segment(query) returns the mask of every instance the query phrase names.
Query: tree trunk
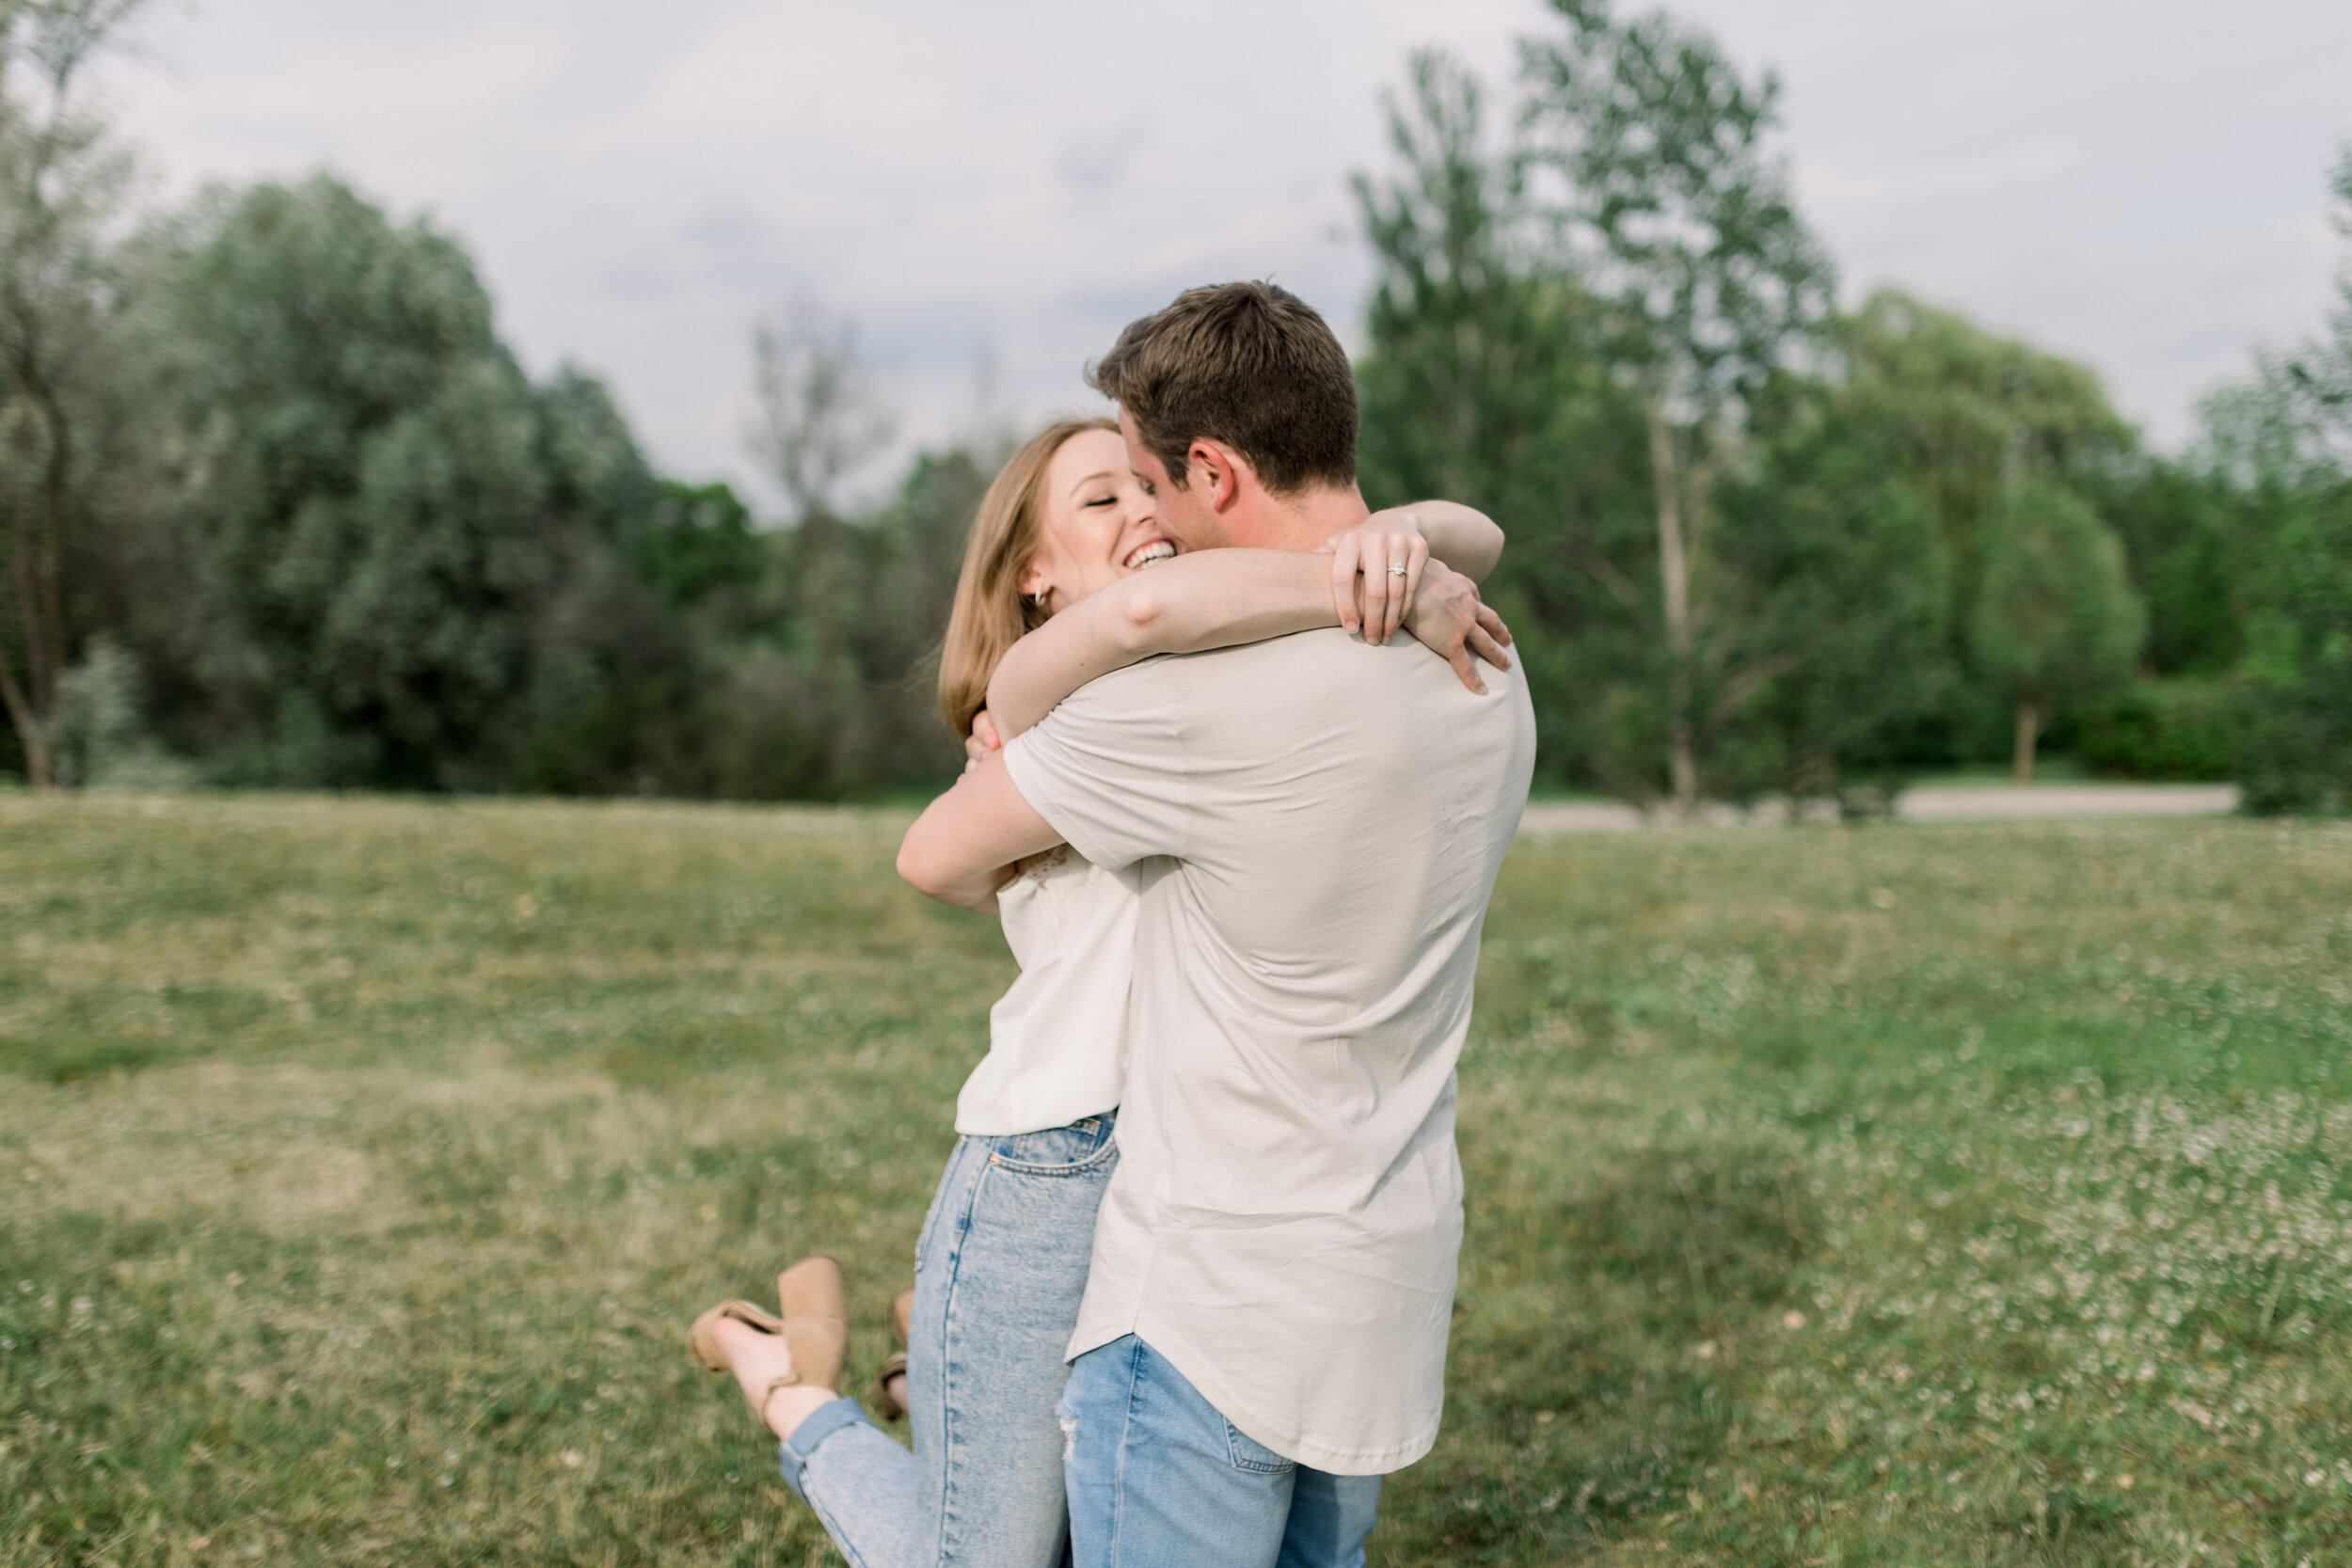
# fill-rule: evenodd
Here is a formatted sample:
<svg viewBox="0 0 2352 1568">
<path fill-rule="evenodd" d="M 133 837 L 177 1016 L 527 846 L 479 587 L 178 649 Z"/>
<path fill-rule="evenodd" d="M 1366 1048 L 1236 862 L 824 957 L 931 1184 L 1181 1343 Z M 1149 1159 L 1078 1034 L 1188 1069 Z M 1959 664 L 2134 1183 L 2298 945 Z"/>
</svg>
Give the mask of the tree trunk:
<svg viewBox="0 0 2352 1568">
<path fill-rule="evenodd" d="M 35 533 L 38 501 L 19 491 L 8 522 L 11 585 L 26 664 L 22 682 L 5 654 L 0 654 L 0 696 L 24 749 L 28 786 L 39 790 L 54 784 L 54 768 L 46 737 L 46 721 L 54 714 L 58 674 L 56 640 L 60 628 L 50 623 L 50 607 L 56 602 L 54 550 L 43 550 L 44 541 Z M 36 444 L 29 436 L 30 413 L 20 404 L 12 433 L 19 459 L 29 466 Z"/>
<path fill-rule="evenodd" d="M 1699 796 L 1692 715 L 1691 661 L 1692 640 L 1690 609 L 1690 565 L 1679 500 L 1678 473 L 1671 430 L 1659 399 L 1653 396 L 1645 404 L 1653 467 L 1665 628 L 1669 646 L 1669 773 L 1677 812 L 1687 817 L 1694 815 Z"/>
<path fill-rule="evenodd" d="M 54 786 L 55 772 L 43 726 L 28 701 L 5 656 L 0 654 L 0 705 L 5 705 L 24 752 L 27 785 L 34 790 L 44 790 Z"/>
<path fill-rule="evenodd" d="M 2041 717 L 2038 705 L 2032 700 L 2019 702 L 2016 711 L 2013 762 L 2013 782 L 2018 785 L 2031 784 Z"/>
<path fill-rule="evenodd" d="M 5 652 L 0 652 L 0 705 L 5 705 L 24 752 L 27 785 L 37 790 L 51 787 L 55 777 L 46 737 L 45 719 L 49 718 L 55 683 L 49 666 L 50 642 L 43 613 L 46 601 L 37 546 L 30 537 L 29 507 L 19 504 L 8 523 L 12 589 L 27 665 L 22 683 Z"/>
<path fill-rule="evenodd" d="M 29 57 L 46 82 L 45 119 L 38 119 L 8 92 L 10 163 L 0 181 L 9 210 L 0 251 L 0 318 L 8 322 L 11 400 L 19 405 L 14 437 L 24 468 L 31 469 L 37 447 L 44 448 L 39 483 L 18 488 L 9 525 L 15 599 L 26 663 L 22 681 L 5 655 L 0 655 L 0 700 L 23 743 L 31 787 L 53 787 L 56 768 L 45 728 L 56 713 L 68 655 L 61 543 L 71 516 L 73 457 L 68 418 L 43 333 L 43 299 L 76 289 L 59 269 L 78 242 L 69 230 L 79 224 L 86 239 L 101 232 L 110 205 L 103 182 L 94 183 L 93 144 L 73 128 L 72 86 L 94 53 L 112 44 L 138 0 L 92 5 L 85 1 L 60 9 L 63 22 L 51 37 L 34 23 L 35 46 L 27 51 L 15 31 L 23 6 L 9 6 L 0 67 Z M 36 442 L 30 421 L 36 412 L 45 422 L 45 442 Z"/>
<path fill-rule="evenodd" d="M 56 715 L 68 655 L 60 567 L 61 541 L 68 525 L 72 452 L 71 426 L 56 389 L 44 373 L 26 377 L 42 411 L 46 436 L 41 489 L 42 530 L 37 541 L 35 562 L 46 646 L 40 649 L 35 666 L 40 674 L 34 689 L 35 707 L 45 716 Z"/>
</svg>

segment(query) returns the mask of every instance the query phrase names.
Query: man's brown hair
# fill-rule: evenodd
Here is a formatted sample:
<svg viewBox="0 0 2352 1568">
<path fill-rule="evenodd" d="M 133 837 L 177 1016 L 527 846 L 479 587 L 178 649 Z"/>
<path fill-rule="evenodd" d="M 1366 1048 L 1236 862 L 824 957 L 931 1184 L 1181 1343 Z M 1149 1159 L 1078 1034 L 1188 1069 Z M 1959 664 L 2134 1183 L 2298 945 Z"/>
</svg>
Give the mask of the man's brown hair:
<svg viewBox="0 0 2352 1568">
<path fill-rule="evenodd" d="M 1108 354 L 1089 372 L 1089 385 L 1125 408 L 1143 441 L 1180 487 L 1185 483 L 1189 446 L 1201 436 L 1225 443 L 1248 461 L 1268 491 L 1287 496 L 1317 484 L 1353 484 L 1359 408 L 1347 355 L 1318 312 L 1295 295 L 1268 282 L 1248 281 L 1188 289 L 1166 309 L 1129 324 Z"/>
</svg>

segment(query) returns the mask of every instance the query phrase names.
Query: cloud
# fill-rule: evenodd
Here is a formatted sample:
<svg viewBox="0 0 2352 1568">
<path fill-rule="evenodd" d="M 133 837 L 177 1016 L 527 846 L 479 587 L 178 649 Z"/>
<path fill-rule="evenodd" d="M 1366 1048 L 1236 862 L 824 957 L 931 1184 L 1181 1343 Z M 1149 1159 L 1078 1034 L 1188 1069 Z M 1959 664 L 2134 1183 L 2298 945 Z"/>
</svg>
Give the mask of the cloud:
<svg viewBox="0 0 2352 1568">
<path fill-rule="evenodd" d="M 118 72 L 118 102 L 182 188 L 206 173 L 243 178 L 330 163 L 404 214 L 426 208 L 469 242 L 528 363 L 573 358 L 610 377 L 658 460 L 690 474 L 742 473 L 750 321 L 789 293 L 808 291 L 862 323 L 916 440 L 952 433 L 970 418 L 975 345 L 995 345 L 1001 399 L 1015 418 L 1091 404 L 1077 377 L 1125 321 L 1195 281 L 1276 276 L 1352 330 L 1371 282 L 1344 178 L 1390 163 L 1378 100 L 1414 45 L 1443 43 L 1484 73 L 1507 115 L 1514 34 L 1557 26 L 1542 0 L 1168 0 L 1115 7 L 1072 0 L 406 0 L 399 7 L 323 6 L 316 0 L 206 0 L 202 11 L 158 33 L 154 64 Z M 1750 64 L 1779 64 L 1800 192 L 1851 277 L 1892 277 L 2102 364 L 2129 406 L 2177 431 L 2193 389 L 2245 358 L 2227 345 L 2291 336 L 2319 320 L 2334 249 L 2315 226 L 2322 165 L 2347 124 L 2337 75 L 2352 50 L 2352 8 L 2329 0 L 2249 0 L 2230 17 L 2109 0 L 1983 0 L 1890 7 L 1866 0 L 1677 0 Z"/>
<path fill-rule="evenodd" d="M 1054 174 L 1078 197 L 1097 197 L 1122 182 L 1150 135 L 1150 126 L 1139 119 L 1111 128 L 1082 133 L 1066 140 L 1054 165 Z"/>
<path fill-rule="evenodd" d="M 1811 206 L 1823 208 L 1993 190 L 2052 178 L 2074 166 L 2081 160 L 2078 150 L 2066 147 L 2041 147 L 1988 159 L 1860 173 L 1825 162 L 1801 171 L 1797 182 L 1803 199 Z"/>
</svg>

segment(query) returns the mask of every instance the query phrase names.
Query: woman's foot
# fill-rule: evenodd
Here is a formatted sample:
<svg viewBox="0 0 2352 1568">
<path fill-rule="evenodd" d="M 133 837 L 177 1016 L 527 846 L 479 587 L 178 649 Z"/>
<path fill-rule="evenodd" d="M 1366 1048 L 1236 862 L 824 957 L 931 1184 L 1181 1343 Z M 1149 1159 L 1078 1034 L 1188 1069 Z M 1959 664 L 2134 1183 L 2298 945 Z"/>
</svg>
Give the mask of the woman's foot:
<svg viewBox="0 0 2352 1568">
<path fill-rule="evenodd" d="M 720 1318 L 709 1329 L 722 1358 L 735 1376 L 747 1402 L 774 1436 L 787 1440 L 803 1421 L 817 1409 L 839 1397 L 832 1388 L 778 1381 L 792 1377 L 794 1367 L 789 1348 L 783 1335 L 767 1333 L 732 1318 Z"/>
<path fill-rule="evenodd" d="M 908 1353 L 912 1314 L 915 1291 L 911 1288 L 900 1292 L 894 1300 L 891 1310 L 891 1325 L 898 1349 L 878 1371 L 873 1401 L 876 1409 L 886 1420 L 895 1421 L 908 1414 Z"/>
</svg>

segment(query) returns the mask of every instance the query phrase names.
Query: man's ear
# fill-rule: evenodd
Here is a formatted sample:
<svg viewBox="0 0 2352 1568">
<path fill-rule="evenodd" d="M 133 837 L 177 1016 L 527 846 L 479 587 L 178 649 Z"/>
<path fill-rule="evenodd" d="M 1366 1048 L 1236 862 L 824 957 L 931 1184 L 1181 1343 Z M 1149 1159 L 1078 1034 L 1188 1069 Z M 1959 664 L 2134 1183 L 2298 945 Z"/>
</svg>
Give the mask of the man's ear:
<svg viewBox="0 0 2352 1568">
<path fill-rule="evenodd" d="M 1215 512 L 1230 511 L 1242 495 L 1246 483 L 1255 480 L 1246 459 L 1223 443 L 1203 438 L 1195 440 L 1186 452 L 1188 489 L 1198 487 L 1196 492 L 1201 504 Z"/>
</svg>

